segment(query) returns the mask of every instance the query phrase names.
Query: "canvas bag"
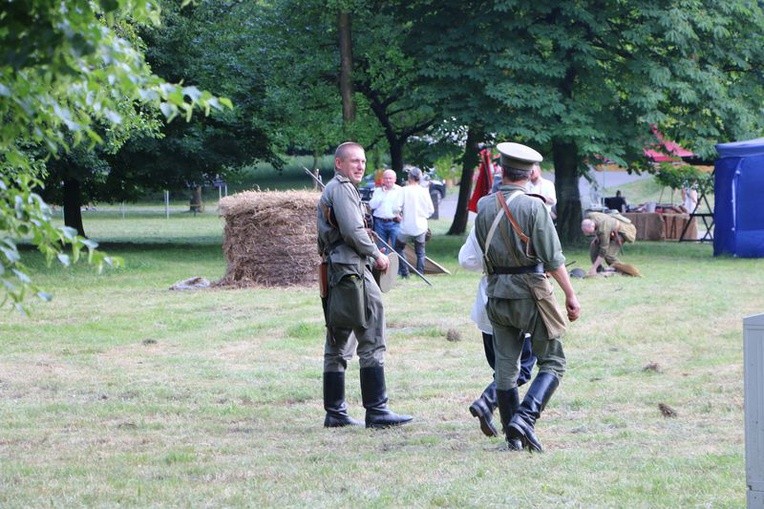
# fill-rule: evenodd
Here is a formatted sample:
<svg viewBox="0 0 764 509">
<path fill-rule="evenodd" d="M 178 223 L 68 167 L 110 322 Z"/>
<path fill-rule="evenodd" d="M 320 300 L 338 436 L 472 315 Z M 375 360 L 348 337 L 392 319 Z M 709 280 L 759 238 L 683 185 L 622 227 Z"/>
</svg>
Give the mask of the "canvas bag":
<svg viewBox="0 0 764 509">
<path fill-rule="evenodd" d="M 344 264 L 331 264 L 326 306 L 326 323 L 327 327 L 346 328 L 367 328 L 367 311 L 364 272 L 357 267 Z"/>
<path fill-rule="evenodd" d="M 631 220 L 624 216 L 620 212 L 613 210 L 609 210 L 605 213 L 619 221 L 619 227 L 617 231 L 622 234 L 626 242 L 633 243 L 636 239 L 637 232 L 636 227 L 631 221 Z"/>
</svg>

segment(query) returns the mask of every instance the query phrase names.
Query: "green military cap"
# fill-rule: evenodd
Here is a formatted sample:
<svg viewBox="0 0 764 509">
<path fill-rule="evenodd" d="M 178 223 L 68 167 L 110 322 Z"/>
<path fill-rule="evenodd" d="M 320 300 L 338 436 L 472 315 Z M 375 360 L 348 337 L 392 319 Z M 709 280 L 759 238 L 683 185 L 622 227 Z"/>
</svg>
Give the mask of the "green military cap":
<svg viewBox="0 0 764 509">
<path fill-rule="evenodd" d="M 504 142 L 498 144 L 496 148 L 501 153 L 501 165 L 510 167 L 519 170 L 530 171 L 534 164 L 540 163 L 543 159 L 540 153 L 528 146 L 512 142 Z"/>
</svg>

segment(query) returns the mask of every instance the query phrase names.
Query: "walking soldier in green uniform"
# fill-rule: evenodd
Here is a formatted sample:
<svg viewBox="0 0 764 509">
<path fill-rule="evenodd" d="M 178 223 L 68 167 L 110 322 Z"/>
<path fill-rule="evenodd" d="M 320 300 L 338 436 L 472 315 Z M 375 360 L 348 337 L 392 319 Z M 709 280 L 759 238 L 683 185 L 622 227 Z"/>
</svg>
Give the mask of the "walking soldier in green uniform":
<svg viewBox="0 0 764 509">
<path fill-rule="evenodd" d="M 537 452 L 544 450 L 535 433 L 535 423 L 557 387 L 565 371 L 566 362 L 561 340 L 567 323 L 555 299 L 553 289 L 547 273 L 557 281 L 565 295 L 565 304 L 568 320 L 573 321 L 579 317 L 580 305 L 570 282 L 559 240 L 550 215 L 543 201 L 525 194 L 524 189 L 534 164 L 542 161 L 541 155 L 529 147 L 515 143 L 500 143 L 497 148 L 501 154 L 503 177 L 499 191 L 480 200 L 475 225 L 476 236 L 483 253 L 487 281 L 487 313 L 494 330 L 495 363 L 498 405 L 503 429 L 510 450 L 528 449 Z M 531 334 L 533 353 L 537 356 L 539 371 L 520 404 L 517 382 L 525 333 Z"/>
<path fill-rule="evenodd" d="M 340 145 L 335 152 L 335 176 L 326 186 L 319 201 L 317 218 L 318 234 L 318 249 L 323 258 L 321 285 L 322 300 L 327 328 L 324 350 L 323 394 L 326 413 L 324 427 L 338 427 L 363 424 L 349 416 L 345 399 L 345 373 L 348 361 L 356 350 L 359 358 L 362 399 L 366 412 L 365 427 L 378 428 L 402 424 L 413 420 L 411 416 L 397 414 L 388 409 L 384 369 L 384 355 L 386 348 L 386 326 L 381 291 L 371 272 L 372 267 L 385 272 L 390 264 L 388 257 L 380 251 L 371 238 L 357 186 L 365 173 L 365 150 L 358 143 L 348 142 Z"/>
</svg>

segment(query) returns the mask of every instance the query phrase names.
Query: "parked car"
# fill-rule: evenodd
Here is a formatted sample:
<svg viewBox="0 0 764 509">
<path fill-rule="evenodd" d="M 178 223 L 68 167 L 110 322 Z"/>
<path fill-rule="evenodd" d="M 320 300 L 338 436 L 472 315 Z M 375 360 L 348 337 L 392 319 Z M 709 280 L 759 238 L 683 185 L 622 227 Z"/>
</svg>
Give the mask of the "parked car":
<svg viewBox="0 0 764 509">
<path fill-rule="evenodd" d="M 445 197 L 446 191 L 445 182 L 435 173 L 433 169 L 423 170 L 423 177 L 420 181 L 420 185 L 424 187 L 428 187 L 431 195 L 436 194 L 438 195 L 438 199 L 441 200 Z M 406 185 L 408 180 L 408 172 L 410 166 L 403 169 L 403 173 L 399 182 L 400 185 Z"/>
<path fill-rule="evenodd" d="M 429 170 L 424 173 L 423 181 L 427 184 L 421 184 L 428 186 L 432 195 L 435 191 L 439 196 L 440 201 L 445 198 L 446 190 L 446 186 L 444 181 L 432 170 Z"/>
<path fill-rule="evenodd" d="M 366 202 L 370 201 L 375 189 L 375 179 L 373 173 L 363 177 L 358 187 L 359 193 L 361 197 L 362 201 Z"/>
</svg>

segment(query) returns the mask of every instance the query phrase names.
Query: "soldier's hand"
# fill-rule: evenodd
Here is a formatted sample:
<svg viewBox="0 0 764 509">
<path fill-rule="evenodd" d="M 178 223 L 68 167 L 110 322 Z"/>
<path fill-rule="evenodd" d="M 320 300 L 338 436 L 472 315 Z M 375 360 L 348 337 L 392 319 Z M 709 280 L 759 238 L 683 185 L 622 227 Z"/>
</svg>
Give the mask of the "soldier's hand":
<svg viewBox="0 0 764 509">
<path fill-rule="evenodd" d="M 578 319 L 580 315 L 581 310 L 580 305 L 576 297 L 566 298 L 566 308 L 568 316 L 568 319 L 572 322 Z"/>
<path fill-rule="evenodd" d="M 380 254 L 375 260 L 376 264 L 376 268 L 377 268 L 382 271 L 386 271 L 388 269 L 389 265 L 389 260 L 387 256 L 387 255 L 380 253 Z"/>
</svg>

